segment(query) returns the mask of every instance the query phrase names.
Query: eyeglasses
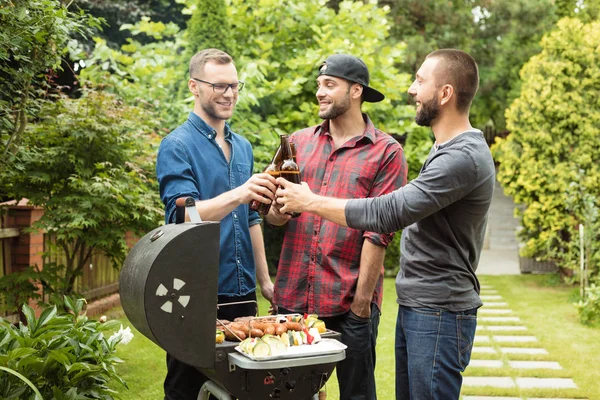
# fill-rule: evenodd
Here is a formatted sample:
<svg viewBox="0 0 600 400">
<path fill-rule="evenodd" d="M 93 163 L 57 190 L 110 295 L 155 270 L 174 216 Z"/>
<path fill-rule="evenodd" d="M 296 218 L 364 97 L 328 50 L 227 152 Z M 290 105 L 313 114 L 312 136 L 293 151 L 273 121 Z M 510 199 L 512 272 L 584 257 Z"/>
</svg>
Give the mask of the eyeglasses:
<svg viewBox="0 0 600 400">
<path fill-rule="evenodd" d="M 213 83 L 194 78 L 190 78 L 196 81 L 204 83 L 212 86 L 214 92 L 220 94 L 225 94 L 230 87 L 233 93 L 237 93 L 242 90 L 244 86 L 244 82 L 240 81 L 236 83 L 229 84 L 223 83 Z"/>
</svg>

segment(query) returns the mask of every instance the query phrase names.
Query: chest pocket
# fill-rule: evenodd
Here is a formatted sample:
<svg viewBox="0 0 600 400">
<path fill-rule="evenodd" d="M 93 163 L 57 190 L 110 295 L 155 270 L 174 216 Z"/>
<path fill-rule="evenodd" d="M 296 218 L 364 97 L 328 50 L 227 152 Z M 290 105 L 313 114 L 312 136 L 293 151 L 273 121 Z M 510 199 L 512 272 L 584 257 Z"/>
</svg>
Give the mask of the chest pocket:
<svg viewBox="0 0 600 400">
<path fill-rule="evenodd" d="M 250 164 L 241 163 L 237 163 L 234 170 L 237 176 L 236 177 L 238 180 L 237 184 L 240 186 L 244 184 L 250 177 L 252 172 Z"/>
<path fill-rule="evenodd" d="M 373 165 L 366 165 L 366 163 L 361 165 L 351 167 L 346 170 L 348 187 L 346 188 L 351 195 L 350 197 L 356 197 L 361 198 L 368 197 L 375 178 L 376 177 L 374 171 L 376 171 Z"/>
</svg>

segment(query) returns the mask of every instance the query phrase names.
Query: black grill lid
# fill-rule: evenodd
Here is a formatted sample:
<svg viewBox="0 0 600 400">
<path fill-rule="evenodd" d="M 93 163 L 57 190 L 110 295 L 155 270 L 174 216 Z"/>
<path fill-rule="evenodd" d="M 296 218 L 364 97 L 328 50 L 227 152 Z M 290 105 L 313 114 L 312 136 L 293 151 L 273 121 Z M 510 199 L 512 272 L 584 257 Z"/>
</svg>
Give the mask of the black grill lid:
<svg viewBox="0 0 600 400">
<path fill-rule="evenodd" d="M 190 365 L 201 368 L 213 368 L 215 361 L 215 321 L 216 317 L 219 255 L 219 222 L 203 222 L 198 224 L 190 223 L 165 225 L 155 229 L 143 237 L 132 249 L 126 259 L 120 275 L 120 292 L 121 302 L 126 315 L 135 328 L 174 357 Z"/>
</svg>

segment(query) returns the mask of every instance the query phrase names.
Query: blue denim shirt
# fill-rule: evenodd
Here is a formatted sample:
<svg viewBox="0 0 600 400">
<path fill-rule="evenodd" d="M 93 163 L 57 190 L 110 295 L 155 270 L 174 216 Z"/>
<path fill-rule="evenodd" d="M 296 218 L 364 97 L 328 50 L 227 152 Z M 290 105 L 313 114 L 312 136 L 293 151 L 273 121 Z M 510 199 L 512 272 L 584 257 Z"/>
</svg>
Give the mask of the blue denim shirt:
<svg viewBox="0 0 600 400">
<path fill-rule="evenodd" d="M 156 167 L 161 199 L 165 205 L 165 223 L 175 223 L 176 199 L 190 196 L 198 200 L 207 200 L 240 186 L 250 178 L 253 170 L 253 157 L 251 145 L 245 138 L 231 131 L 227 124 L 225 128 L 225 138 L 231 148 L 231 155 L 229 164 L 215 140 L 216 131 L 192 111 L 187 121 L 163 139 L 159 148 Z M 254 291 L 256 287 L 256 271 L 251 240 L 249 230 L 250 226 L 260 223 L 261 219 L 255 211 L 250 210 L 247 203 L 237 207 L 220 221 L 220 250 L 218 295 L 242 296 Z"/>
</svg>

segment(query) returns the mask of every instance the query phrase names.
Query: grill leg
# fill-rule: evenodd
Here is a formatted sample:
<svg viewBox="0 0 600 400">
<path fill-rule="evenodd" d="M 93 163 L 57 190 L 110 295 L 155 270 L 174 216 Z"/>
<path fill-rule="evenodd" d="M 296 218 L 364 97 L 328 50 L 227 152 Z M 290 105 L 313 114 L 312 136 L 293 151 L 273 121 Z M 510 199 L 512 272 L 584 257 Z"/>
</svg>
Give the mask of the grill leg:
<svg viewBox="0 0 600 400">
<path fill-rule="evenodd" d="M 208 400 L 211 395 L 215 397 L 219 400 L 233 400 L 230 394 L 224 389 L 214 382 L 208 379 L 202 386 L 199 393 L 197 400 Z"/>
</svg>

